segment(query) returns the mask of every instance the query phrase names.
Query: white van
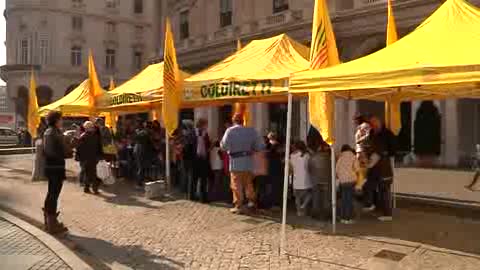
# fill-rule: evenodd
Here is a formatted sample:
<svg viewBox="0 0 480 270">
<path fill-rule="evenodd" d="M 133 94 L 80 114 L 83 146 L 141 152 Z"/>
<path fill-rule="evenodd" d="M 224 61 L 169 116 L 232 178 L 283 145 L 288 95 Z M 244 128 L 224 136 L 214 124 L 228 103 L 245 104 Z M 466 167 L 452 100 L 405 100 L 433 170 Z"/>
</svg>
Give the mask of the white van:
<svg viewBox="0 0 480 270">
<path fill-rule="evenodd" d="M 19 139 L 17 133 L 13 130 L 9 128 L 4 127 L 0 127 L 0 145 L 18 145 L 19 143 Z"/>
</svg>

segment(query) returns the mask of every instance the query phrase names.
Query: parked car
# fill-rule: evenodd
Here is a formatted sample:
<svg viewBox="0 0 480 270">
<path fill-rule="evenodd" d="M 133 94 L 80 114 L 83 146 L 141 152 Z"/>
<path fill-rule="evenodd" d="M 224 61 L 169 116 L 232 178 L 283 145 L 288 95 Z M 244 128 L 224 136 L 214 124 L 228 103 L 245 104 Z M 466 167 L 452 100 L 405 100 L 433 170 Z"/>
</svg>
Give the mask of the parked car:
<svg viewBox="0 0 480 270">
<path fill-rule="evenodd" d="M 0 127 L 0 145 L 18 145 L 19 143 L 19 138 L 17 133 L 13 130 L 9 128 L 4 127 Z"/>
</svg>

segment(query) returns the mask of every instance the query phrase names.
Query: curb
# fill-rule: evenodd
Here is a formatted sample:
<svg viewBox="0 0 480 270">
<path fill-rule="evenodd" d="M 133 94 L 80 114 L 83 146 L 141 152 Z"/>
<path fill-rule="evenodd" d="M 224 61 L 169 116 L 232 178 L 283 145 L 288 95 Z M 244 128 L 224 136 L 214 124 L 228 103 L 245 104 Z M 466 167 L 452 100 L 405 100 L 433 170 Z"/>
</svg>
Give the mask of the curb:
<svg viewBox="0 0 480 270">
<path fill-rule="evenodd" d="M 0 155 L 14 155 L 27 154 L 31 154 L 35 152 L 35 148 L 29 147 L 24 147 L 22 148 L 0 148 Z"/>
<path fill-rule="evenodd" d="M 28 233 L 35 237 L 46 246 L 51 250 L 61 259 L 73 270 L 94 270 L 90 266 L 83 261 L 75 254 L 52 236 L 33 226 L 24 221 L 5 212 L 0 210 L 0 217 L 17 226 Z"/>
</svg>

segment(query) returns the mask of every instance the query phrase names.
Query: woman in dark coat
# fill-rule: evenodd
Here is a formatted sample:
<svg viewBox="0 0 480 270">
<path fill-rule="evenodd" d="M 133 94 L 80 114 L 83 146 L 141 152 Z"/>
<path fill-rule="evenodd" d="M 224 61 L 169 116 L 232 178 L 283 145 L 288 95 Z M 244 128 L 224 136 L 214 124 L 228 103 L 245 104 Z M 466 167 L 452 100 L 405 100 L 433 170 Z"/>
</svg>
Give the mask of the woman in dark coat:
<svg viewBox="0 0 480 270">
<path fill-rule="evenodd" d="M 61 223 L 57 219 L 59 212 L 57 212 L 58 199 L 60 195 L 63 186 L 63 182 L 66 178 L 65 160 L 66 154 L 66 149 L 63 134 L 61 130 L 62 124 L 62 116 L 60 112 L 56 111 L 51 111 L 46 118 L 48 127 L 43 136 L 45 160 L 45 175 L 48 180 L 48 190 L 43 208 L 44 214 L 45 228 L 49 233 L 53 234 L 66 232 L 68 229 Z"/>
</svg>

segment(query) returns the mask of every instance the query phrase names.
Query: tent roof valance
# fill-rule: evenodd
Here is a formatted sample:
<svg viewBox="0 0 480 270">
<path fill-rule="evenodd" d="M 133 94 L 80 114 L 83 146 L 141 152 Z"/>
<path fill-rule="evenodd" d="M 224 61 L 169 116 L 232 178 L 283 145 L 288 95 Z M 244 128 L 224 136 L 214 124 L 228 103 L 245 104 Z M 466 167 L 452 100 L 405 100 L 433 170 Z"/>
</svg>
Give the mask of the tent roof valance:
<svg viewBox="0 0 480 270">
<path fill-rule="evenodd" d="M 316 91 L 334 91 L 335 95 L 348 98 L 362 98 L 383 100 L 394 93 L 404 100 L 413 99 L 434 99 L 450 97 L 466 97 L 479 96 L 480 68 L 480 55 L 478 51 L 480 44 L 480 10 L 463 0 L 447 0 L 440 8 L 411 33 L 389 46 L 375 53 L 347 63 L 321 70 L 299 72 L 292 75 L 290 83 L 292 93 Z"/>
<path fill-rule="evenodd" d="M 39 114 L 44 117 L 48 112 L 53 110 L 60 111 L 65 116 L 71 116 L 75 117 L 80 116 L 89 116 L 89 103 L 90 85 L 88 78 L 68 94 L 62 98 L 48 105 L 39 108 Z M 102 89 L 103 92 L 106 93 L 106 91 Z"/>
<path fill-rule="evenodd" d="M 109 100 L 106 105 L 101 107 L 101 111 L 116 111 L 141 112 L 150 110 L 152 106 L 156 106 L 157 103 L 161 103 L 163 96 L 163 75 L 164 65 L 162 61 L 161 63 L 151 64 L 132 78 L 114 89 L 108 92 L 109 96 Z M 184 78 L 188 78 L 190 74 L 180 71 L 183 77 Z M 149 103 L 153 104 L 150 107 Z"/>
<path fill-rule="evenodd" d="M 109 92 L 111 95 L 126 94 L 132 94 L 151 95 L 157 98 L 162 96 L 163 88 L 163 74 L 164 66 L 163 62 L 155 64 L 152 64 L 148 66 L 143 70 L 132 78 Z M 188 78 L 190 75 L 182 71 L 181 72 L 184 78 Z"/>
<path fill-rule="evenodd" d="M 217 100 L 224 100 L 239 101 L 252 99 L 261 100 L 268 102 L 270 98 L 278 100 L 278 96 L 286 96 L 287 90 L 286 83 L 291 73 L 306 69 L 309 65 L 308 58 L 309 49 L 305 46 L 295 41 L 286 35 L 282 34 L 271 38 L 253 41 L 236 53 L 214 65 L 186 79 L 184 83 L 185 90 L 183 100 L 186 103 L 208 103 Z"/>
</svg>

